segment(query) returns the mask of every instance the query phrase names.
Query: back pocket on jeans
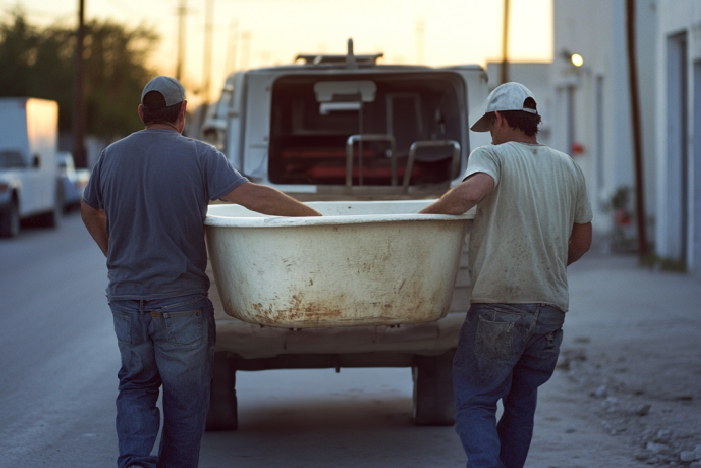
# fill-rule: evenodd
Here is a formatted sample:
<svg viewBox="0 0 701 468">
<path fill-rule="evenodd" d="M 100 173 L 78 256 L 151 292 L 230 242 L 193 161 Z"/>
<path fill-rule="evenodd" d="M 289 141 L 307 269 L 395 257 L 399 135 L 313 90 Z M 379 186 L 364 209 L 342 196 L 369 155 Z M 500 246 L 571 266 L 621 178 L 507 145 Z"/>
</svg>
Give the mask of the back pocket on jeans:
<svg viewBox="0 0 701 468">
<path fill-rule="evenodd" d="M 119 342 L 122 342 L 127 344 L 131 344 L 131 318 L 127 315 L 116 313 L 113 312 L 113 322 L 116 335 Z"/>
<path fill-rule="evenodd" d="M 174 344 L 181 345 L 191 345 L 199 343 L 202 339 L 203 329 L 202 318 L 202 314 L 200 309 L 190 311 L 166 312 L 162 314 L 165 325 L 168 341 Z"/>
<path fill-rule="evenodd" d="M 475 343 L 475 355 L 482 358 L 490 360 L 497 359 L 503 360 L 511 357 L 511 350 L 512 346 L 514 322 L 498 322 L 488 319 L 483 316 L 479 316 L 476 332 Z"/>
</svg>

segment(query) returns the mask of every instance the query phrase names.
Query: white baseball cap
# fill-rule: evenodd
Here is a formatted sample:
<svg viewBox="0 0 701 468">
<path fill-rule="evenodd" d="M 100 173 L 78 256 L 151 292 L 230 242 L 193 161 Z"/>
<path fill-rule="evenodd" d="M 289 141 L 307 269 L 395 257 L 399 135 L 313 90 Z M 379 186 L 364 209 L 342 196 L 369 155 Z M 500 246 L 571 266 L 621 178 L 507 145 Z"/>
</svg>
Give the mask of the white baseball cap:
<svg viewBox="0 0 701 468">
<path fill-rule="evenodd" d="M 186 98 L 186 92 L 183 86 L 174 78 L 166 76 L 159 76 L 154 78 L 144 87 L 141 98 L 142 105 L 144 97 L 148 92 L 153 91 L 159 92 L 163 96 L 166 106 L 174 105 L 184 101 Z"/>
<path fill-rule="evenodd" d="M 475 132 L 488 132 L 490 128 L 490 120 L 487 116 L 488 113 L 496 111 L 518 110 L 527 112 L 538 115 L 537 109 L 524 106 L 525 100 L 530 97 L 535 101 L 534 97 L 530 90 L 520 83 L 513 82 L 509 82 L 499 86 L 492 91 L 488 98 L 485 113 L 470 129 Z"/>
</svg>

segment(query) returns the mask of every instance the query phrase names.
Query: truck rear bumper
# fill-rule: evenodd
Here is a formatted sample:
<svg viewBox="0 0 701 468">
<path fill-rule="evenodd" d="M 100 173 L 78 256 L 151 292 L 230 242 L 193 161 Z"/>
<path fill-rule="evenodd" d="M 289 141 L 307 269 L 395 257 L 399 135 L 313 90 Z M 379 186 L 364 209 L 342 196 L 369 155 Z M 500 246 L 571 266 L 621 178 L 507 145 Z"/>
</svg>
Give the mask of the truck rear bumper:
<svg viewBox="0 0 701 468">
<path fill-rule="evenodd" d="M 228 356 L 229 362 L 236 371 L 253 371 L 277 369 L 334 369 L 338 372 L 342 368 L 394 367 L 415 367 L 419 359 L 416 355 L 404 353 L 382 353 L 327 354 L 286 354 L 268 358 L 246 359 L 234 354 Z"/>
<path fill-rule="evenodd" d="M 217 319 L 217 343 L 214 352 L 230 352 L 246 359 L 264 359 L 292 355 L 345 355 L 369 353 L 384 353 L 414 355 L 439 355 L 457 347 L 460 329 L 465 319 L 466 312 L 457 312 L 433 322 L 394 326 L 368 326 L 292 329 L 273 327 L 263 327 L 233 319 Z M 371 367 L 384 365 L 376 364 L 350 367 Z"/>
</svg>

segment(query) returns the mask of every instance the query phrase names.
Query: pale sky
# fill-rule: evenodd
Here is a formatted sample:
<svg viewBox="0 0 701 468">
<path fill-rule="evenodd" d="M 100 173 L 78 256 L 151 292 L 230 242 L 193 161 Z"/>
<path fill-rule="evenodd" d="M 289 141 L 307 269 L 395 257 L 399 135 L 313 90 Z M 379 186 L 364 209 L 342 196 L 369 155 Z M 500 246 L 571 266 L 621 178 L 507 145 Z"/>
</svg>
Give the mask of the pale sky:
<svg viewBox="0 0 701 468">
<path fill-rule="evenodd" d="M 503 0 L 212 0 L 214 12 L 211 81 L 211 97 L 215 99 L 235 56 L 237 69 L 292 63 L 297 53 L 345 53 L 348 37 L 354 38 L 355 54 L 384 52 L 384 64 L 423 64 L 431 66 L 474 64 L 485 65 L 488 60 L 500 60 L 502 44 Z M 86 18 L 108 18 L 130 25 L 146 24 L 153 27 L 161 36 L 160 48 L 151 55 L 153 69 L 162 74 L 175 75 L 177 59 L 178 7 L 183 0 L 85 0 Z M 550 61 L 552 57 L 552 0 L 510 0 L 511 12 L 509 50 L 510 58 L 515 61 Z M 206 0 L 187 0 L 185 70 L 183 82 L 191 93 L 202 84 Z M 79 0 L 0 0 L 0 10 L 4 16 L 17 4 L 23 7 L 32 23 L 45 24 L 57 21 L 72 25 L 76 23 Z M 424 24 L 422 46 L 419 39 L 420 24 Z"/>
</svg>

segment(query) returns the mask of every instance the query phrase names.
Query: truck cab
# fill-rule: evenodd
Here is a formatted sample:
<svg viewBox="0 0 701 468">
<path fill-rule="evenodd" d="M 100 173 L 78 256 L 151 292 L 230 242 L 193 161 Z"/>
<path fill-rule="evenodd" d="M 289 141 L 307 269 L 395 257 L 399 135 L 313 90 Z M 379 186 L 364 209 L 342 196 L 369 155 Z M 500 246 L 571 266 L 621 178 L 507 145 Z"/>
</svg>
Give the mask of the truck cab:
<svg viewBox="0 0 701 468">
<path fill-rule="evenodd" d="M 220 99 L 210 107 L 202 129 L 203 138 L 221 150 L 237 169 L 254 183 L 271 186 L 303 202 L 435 199 L 462 180 L 471 148 L 489 143 L 489 135 L 470 132 L 469 124 L 481 116 L 488 93 L 486 74 L 480 66 L 470 65 L 441 68 L 377 64 L 382 54 L 355 55 L 350 39 L 347 55 L 299 54 L 295 64 L 240 72 L 227 77 Z M 466 250 L 462 257 L 449 313 L 437 321 L 413 324 L 292 329 L 246 323 L 224 313 L 213 273 L 208 271 L 212 284 L 209 296 L 215 307 L 217 338 L 208 429 L 233 429 L 237 428 L 236 371 L 290 368 L 330 368 L 339 371 L 344 367 L 409 367 L 414 381 L 414 419 L 419 425 L 453 424 L 452 358 L 469 304 L 470 284 Z"/>
<path fill-rule="evenodd" d="M 42 225 L 49 227 L 58 227 L 63 211 L 63 190 L 57 179 L 56 161 L 58 122 L 58 104 L 54 101 L 32 98 L 0 98 L 0 237 L 14 237 L 19 234 L 20 220 L 24 218 L 37 217 Z"/>
</svg>

